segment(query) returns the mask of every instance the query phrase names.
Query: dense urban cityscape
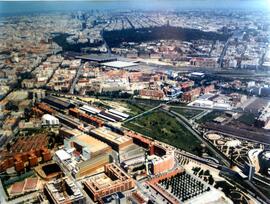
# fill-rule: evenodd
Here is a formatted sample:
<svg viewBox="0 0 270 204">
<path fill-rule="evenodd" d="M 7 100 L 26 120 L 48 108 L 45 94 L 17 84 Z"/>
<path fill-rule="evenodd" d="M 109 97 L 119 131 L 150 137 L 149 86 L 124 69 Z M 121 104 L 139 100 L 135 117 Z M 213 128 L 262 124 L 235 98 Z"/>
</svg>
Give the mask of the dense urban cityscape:
<svg viewBox="0 0 270 204">
<path fill-rule="evenodd" d="M 127 8 L 115 9 L 120 2 L 115 1 L 112 9 L 105 8 L 101 9 L 81 8 L 81 9 L 7 13 L 6 6 L 14 3 L 0 2 L 0 12 L 5 10 L 0 17 L 0 180 L 0 203 L 38 203 L 67 204 L 71 203 L 132 204 L 234 204 L 270 204 L 270 14 L 269 10 L 245 9 L 155 9 Z M 51 7 L 57 2 L 50 2 Z"/>
</svg>

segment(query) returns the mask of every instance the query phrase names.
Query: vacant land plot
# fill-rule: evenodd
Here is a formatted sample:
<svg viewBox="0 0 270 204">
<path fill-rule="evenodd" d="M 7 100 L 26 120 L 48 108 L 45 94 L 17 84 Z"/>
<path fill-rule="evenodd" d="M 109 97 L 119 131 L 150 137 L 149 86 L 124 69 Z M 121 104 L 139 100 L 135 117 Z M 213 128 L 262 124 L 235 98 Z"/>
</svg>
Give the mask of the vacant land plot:
<svg viewBox="0 0 270 204">
<path fill-rule="evenodd" d="M 239 117 L 238 120 L 239 121 L 242 123 L 244 123 L 246 125 L 250 126 L 254 125 L 255 121 L 255 117 L 256 117 L 254 114 L 250 113 L 245 113 Z"/>
<path fill-rule="evenodd" d="M 198 120 L 197 122 L 200 123 L 212 122 L 213 120 L 219 116 L 220 116 L 224 113 L 222 112 L 224 111 L 214 110 L 213 111 L 209 113 L 203 117 Z"/>
<path fill-rule="evenodd" d="M 177 108 L 173 107 L 172 109 L 171 107 L 171 110 L 176 112 L 182 115 L 188 119 L 190 119 L 199 114 L 203 112 L 202 110 L 189 109 L 185 108 Z"/>
<path fill-rule="evenodd" d="M 127 102 L 126 104 L 126 108 L 127 106 L 128 111 L 124 111 L 127 113 L 131 115 L 132 116 L 134 116 L 146 111 L 154 107 L 154 106 L 148 104 L 136 103 Z"/>
</svg>

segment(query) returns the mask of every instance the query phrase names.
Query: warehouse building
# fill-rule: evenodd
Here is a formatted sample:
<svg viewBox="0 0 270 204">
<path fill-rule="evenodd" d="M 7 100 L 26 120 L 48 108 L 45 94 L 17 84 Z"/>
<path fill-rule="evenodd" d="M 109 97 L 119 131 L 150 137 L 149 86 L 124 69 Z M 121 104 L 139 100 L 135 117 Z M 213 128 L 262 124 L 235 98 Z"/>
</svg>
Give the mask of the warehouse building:
<svg viewBox="0 0 270 204">
<path fill-rule="evenodd" d="M 64 143 L 65 148 L 57 151 L 56 154 L 58 162 L 61 162 L 71 172 L 74 177 L 78 178 L 92 173 L 96 170 L 100 168 L 109 163 L 109 159 L 110 159 L 109 155 L 112 151 L 110 147 L 106 144 L 90 136 L 78 131 L 78 130 L 74 131 L 70 130 L 69 133 L 71 135 L 73 134 L 75 136 L 70 136 L 65 138 Z"/>
<path fill-rule="evenodd" d="M 79 119 L 96 127 L 100 127 L 104 125 L 104 122 L 101 120 L 93 116 L 91 116 L 85 113 L 79 109 L 75 108 L 70 108 L 69 110 L 69 114 Z"/>
<path fill-rule="evenodd" d="M 99 128 L 90 131 L 90 134 L 96 138 L 106 143 L 111 146 L 114 150 L 118 151 L 132 144 L 133 144 L 133 139 L 124 135 L 121 135 L 117 133 L 112 131 L 104 126 Z"/>
<path fill-rule="evenodd" d="M 95 138 L 85 134 L 82 134 L 75 137 L 73 137 L 69 139 L 65 139 L 64 143 L 66 148 L 75 148 L 75 151 L 79 152 L 85 159 L 89 159 L 94 157 L 105 152 L 111 152 L 111 148 L 105 143 L 100 141 L 100 140 L 95 139 Z"/>
<path fill-rule="evenodd" d="M 91 54 L 92 55 L 88 55 L 76 56 L 77 59 L 81 59 L 83 61 L 95 62 L 100 63 L 112 62 L 117 60 L 117 58 L 112 56 L 107 55 L 103 54 L 105 55 L 101 55 Z"/>
<path fill-rule="evenodd" d="M 74 105 L 66 101 L 65 101 L 53 96 L 47 96 L 47 97 L 43 99 L 43 101 L 50 105 L 60 109 L 68 109 L 76 106 L 74 106 Z"/>
<path fill-rule="evenodd" d="M 89 114 L 95 114 L 93 115 L 100 113 L 101 111 L 101 110 L 92 106 L 84 105 L 81 107 L 80 106 L 80 110 L 82 110 Z"/>
</svg>

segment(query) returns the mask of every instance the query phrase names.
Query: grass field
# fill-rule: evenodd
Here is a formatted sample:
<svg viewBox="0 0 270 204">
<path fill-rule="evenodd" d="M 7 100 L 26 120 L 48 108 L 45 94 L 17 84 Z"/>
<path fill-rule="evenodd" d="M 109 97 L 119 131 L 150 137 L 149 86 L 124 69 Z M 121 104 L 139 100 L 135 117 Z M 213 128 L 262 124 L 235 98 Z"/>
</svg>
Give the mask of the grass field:
<svg viewBox="0 0 270 204">
<path fill-rule="evenodd" d="M 129 111 L 125 112 L 131 115 L 132 116 L 134 116 L 146 111 L 154 107 L 154 106 L 148 104 L 134 103 L 127 102 L 126 105 L 127 109 L 129 109 Z"/>
<path fill-rule="evenodd" d="M 255 122 L 255 115 L 254 115 L 251 113 L 245 113 L 239 117 L 238 120 L 239 121 L 242 123 L 247 124 L 245 125 L 252 126 Z"/>
<path fill-rule="evenodd" d="M 209 113 L 197 121 L 199 123 L 211 122 L 211 121 L 224 113 L 222 112 L 224 111 L 214 110 L 213 111 Z"/>
<path fill-rule="evenodd" d="M 171 110 L 176 112 L 182 115 L 188 119 L 190 119 L 199 114 L 203 112 L 202 110 L 198 110 L 183 108 L 177 108 L 173 107 L 172 109 L 171 107 Z"/>
<path fill-rule="evenodd" d="M 176 147 L 195 154 L 199 154 L 198 150 L 201 148 L 201 142 L 186 129 L 182 125 L 177 122 L 175 118 L 161 111 L 155 111 L 150 113 L 125 124 L 125 127 L 157 140 L 167 143 Z"/>
</svg>

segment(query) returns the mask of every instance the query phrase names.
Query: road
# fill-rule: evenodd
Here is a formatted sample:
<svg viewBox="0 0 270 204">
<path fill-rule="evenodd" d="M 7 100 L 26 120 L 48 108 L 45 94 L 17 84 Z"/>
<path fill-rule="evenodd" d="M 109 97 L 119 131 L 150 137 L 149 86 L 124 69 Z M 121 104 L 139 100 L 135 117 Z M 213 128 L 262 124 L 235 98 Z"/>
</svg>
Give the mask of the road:
<svg viewBox="0 0 270 204">
<path fill-rule="evenodd" d="M 169 112 L 167 110 L 167 113 L 176 116 L 177 121 L 178 121 L 186 128 L 195 136 L 199 139 L 205 144 L 206 144 L 208 148 L 212 151 L 216 153 L 216 156 L 220 158 L 226 166 L 229 166 L 230 162 L 225 155 L 221 154 L 219 151 L 212 147 L 212 145 L 210 144 L 202 138 L 200 136 L 197 132 L 199 132 L 190 128 L 192 127 L 188 120 L 179 114 L 173 111 Z M 251 182 L 247 180 L 243 180 L 244 183 L 249 186 L 250 190 L 251 188 L 253 193 L 254 191 L 259 197 L 264 199 L 268 204 L 269 200 L 255 185 Z M 196 160 L 212 166 L 208 161 L 204 161 L 195 157 L 190 157 Z M 255 180 L 260 180 L 260 179 L 256 177 L 256 174 L 254 177 Z M 183 154 L 186 156 L 187 156 L 187 154 Z M 222 166 L 221 164 L 219 167 Z M 187 125 L 188 123 L 190 125 Z M 185 124 L 186 122 L 187 124 Z"/>
<path fill-rule="evenodd" d="M 195 129 L 193 129 L 192 124 L 190 124 L 189 120 L 186 119 L 186 118 L 179 114 L 173 111 L 168 111 L 163 109 L 166 113 L 174 117 L 176 117 L 176 120 L 182 125 L 189 131 L 199 140 L 209 148 L 207 149 L 210 149 L 226 166 L 230 166 L 230 162 L 225 155 L 219 154 L 221 153 L 208 142 L 201 137 L 199 131 Z"/>
<path fill-rule="evenodd" d="M 179 106 L 169 105 L 170 108 L 177 108 L 188 109 L 195 110 L 210 111 L 216 110 L 223 111 L 228 111 L 238 113 L 243 113 L 244 111 L 240 109 L 231 109 L 233 110 L 221 109 L 209 108 L 203 107 L 187 106 Z"/>
<path fill-rule="evenodd" d="M 78 68 L 76 74 L 76 75 L 73 80 L 72 85 L 71 85 L 69 93 L 73 95 L 74 93 L 75 87 L 77 83 L 78 79 L 81 75 L 82 73 L 81 74 L 82 70 L 82 69 L 84 65 L 83 62 Z"/>
<path fill-rule="evenodd" d="M 104 38 L 103 35 L 105 29 L 104 27 L 101 31 L 102 41 L 103 39 L 104 44 L 107 49 L 108 54 L 110 57 L 111 53 L 111 50 Z"/>
</svg>

